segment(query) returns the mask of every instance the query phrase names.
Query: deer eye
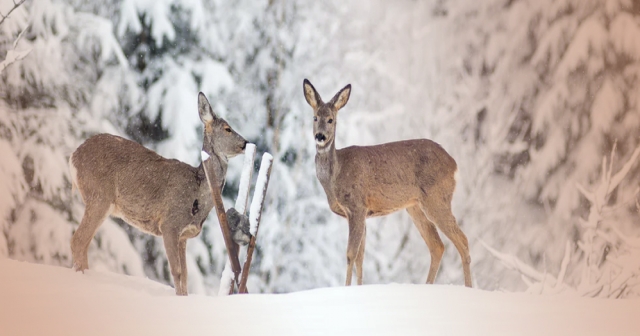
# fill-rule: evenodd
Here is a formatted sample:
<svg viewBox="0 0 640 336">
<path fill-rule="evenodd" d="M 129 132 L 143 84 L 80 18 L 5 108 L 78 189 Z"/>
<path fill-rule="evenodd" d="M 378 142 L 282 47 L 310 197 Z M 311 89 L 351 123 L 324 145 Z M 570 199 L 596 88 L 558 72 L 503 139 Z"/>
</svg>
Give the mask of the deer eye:
<svg viewBox="0 0 640 336">
<path fill-rule="evenodd" d="M 229 133 L 231 133 L 231 128 L 229 127 L 225 127 L 225 131 Z"/>
<path fill-rule="evenodd" d="M 330 124 L 333 123 L 333 119 L 329 119 L 327 122 Z"/>
<path fill-rule="evenodd" d="M 313 122 L 317 121 L 317 116 L 314 116 L 313 120 L 315 121 Z"/>
</svg>

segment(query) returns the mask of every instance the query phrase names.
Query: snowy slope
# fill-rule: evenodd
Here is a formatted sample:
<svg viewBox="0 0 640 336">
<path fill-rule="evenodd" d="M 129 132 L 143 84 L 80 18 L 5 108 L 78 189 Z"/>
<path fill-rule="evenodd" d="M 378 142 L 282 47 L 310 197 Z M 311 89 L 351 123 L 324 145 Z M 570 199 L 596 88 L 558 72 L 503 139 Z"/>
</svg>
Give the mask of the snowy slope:
<svg viewBox="0 0 640 336">
<path fill-rule="evenodd" d="M 640 300 L 605 300 L 492 292 L 455 286 L 427 285 L 375 285 L 347 288 L 343 287 L 319 289 L 287 294 L 260 294 L 223 297 L 196 296 L 176 297 L 170 287 L 143 278 L 91 271 L 81 274 L 65 268 L 0 259 L 0 335 L 277 335 L 603 335 L 637 335 L 640 323 L 636 316 L 640 308 Z"/>
</svg>

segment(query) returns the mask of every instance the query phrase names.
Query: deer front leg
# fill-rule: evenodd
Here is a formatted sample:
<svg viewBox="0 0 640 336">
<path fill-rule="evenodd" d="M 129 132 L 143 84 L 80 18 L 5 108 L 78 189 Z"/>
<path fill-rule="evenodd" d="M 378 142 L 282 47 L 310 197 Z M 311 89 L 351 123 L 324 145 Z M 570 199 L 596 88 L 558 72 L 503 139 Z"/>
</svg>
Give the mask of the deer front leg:
<svg viewBox="0 0 640 336">
<path fill-rule="evenodd" d="M 356 258 L 356 271 L 357 283 L 358 285 L 362 285 L 363 281 L 363 269 L 362 269 L 364 257 L 366 241 L 366 226 L 363 226 L 363 231 L 359 249 Z"/>
<path fill-rule="evenodd" d="M 175 289 L 177 295 L 186 296 L 187 294 L 186 289 L 183 288 L 182 283 L 182 277 L 183 277 L 180 253 L 179 240 L 179 233 L 174 230 L 163 231 L 163 238 L 164 244 L 168 259 L 170 269 L 174 282 Z M 186 277 L 186 273 L 184 276 Z"/>
<path fill-rule="evenodd" d="M 362 274 L 361 263 L 359 266 L 356 260 L 360 251 L 364 236 L 365 230 L 365 211 L 352 212 L 348 217 L 349 225 L 349 233 L 347 251 L 347 272 L 345 285 L 350 286 L 351 284 L 354 262 L 356 262 L 356 268 L 358 279 L 358 284 L 362 284 Z M 362 255 L 364 255 L 364 247 L 362 247 Z"/>
<path fill-rule="evenodd" d="M 186 254 L 186 250 L 187 238 L 181 238 L 178 244 L 178 248 L 179 256 L 178 254 L 180 265 L 180 293 L 184 293 L 178 295 L 188 295 L 187 286 L 187 269 Z M 175 287 L 178 288 L 178 286 Z M 177 292 L 178 294 L 178 289 Z"/>
</svg>

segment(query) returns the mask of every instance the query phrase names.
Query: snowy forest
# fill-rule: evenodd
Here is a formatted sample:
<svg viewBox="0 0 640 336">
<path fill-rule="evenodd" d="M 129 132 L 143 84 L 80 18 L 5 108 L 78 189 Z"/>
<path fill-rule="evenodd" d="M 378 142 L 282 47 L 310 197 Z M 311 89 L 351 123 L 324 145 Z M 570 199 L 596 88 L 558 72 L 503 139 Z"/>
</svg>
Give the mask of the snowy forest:
<svg viewBox="0 0 640 336">
<path fill-rule="evenodd" d="M 624 0 L 348 0 L 299 1 L 145 0 L 0 0 L 0 257 L 66 267 L 71 267 L 70 239 L 85 210 L 79 195 L 72 193 L 67 161 L 73 150 L 91 135 L 106 132 L 132 139 L 165 156 L 198 166 L 203 132 L 197 112 L 197 92 L 204 92 L 214 108 L 238 133 L 257 146 L 256 170 L 263 152 L 272 153 L 274 161 L 248 286 L 250 292 L 278 293 L 344 285 L 348 228 L 346 220 L 332 213 L 315 173 L 312 111 L 303 98 L 302 81 L 307 77 L 325 98 L 350 83 L 353 87 L 348 105 L 338 113 L 336 148 L 427 137 L 441 144 L 457 161 L 461 178 L 454 196 L 453 212 L 469 240 L 475 288 L 542 293 L 570 291 L 586 297 L 639 297 L 640 291 L 640 1 Z M 406 211 L 367 220 L 364 284 L 424 283 L 429 269 L 429 251 Z M 89 248 L 89 268 L 145 277 L 171 285 L 172 279 L 161 238 L 145 234 L 117 219 L 106 219 Z M 187 243 L 189 293 L 217 295 L 227 254 L 216 217 L 212 211 L 200 235 Z M 445 236 L 446 251 L 436 283 L 463 285 L 459 253 Z M 227 208 L 234 204 L 243 163 L 241 156 L 230 160 L 223 196 Z"/>
</svg>

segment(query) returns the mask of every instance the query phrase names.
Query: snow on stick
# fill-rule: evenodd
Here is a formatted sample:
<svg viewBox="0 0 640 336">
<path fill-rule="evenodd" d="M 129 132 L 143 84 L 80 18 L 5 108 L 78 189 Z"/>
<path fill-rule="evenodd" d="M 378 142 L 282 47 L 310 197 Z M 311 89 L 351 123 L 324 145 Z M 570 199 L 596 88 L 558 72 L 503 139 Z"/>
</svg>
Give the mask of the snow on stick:
<svg viewBox="0 0 640 336">
<path fill-rule="evenodd" d="M 221 276 L 220 285 L 218 293 L 218 296 L 226 296 L 230 294 L 232 290 L 233 279 L 234 277 L 229 259 L 227 259 Z"/>
<path fill-rule="evenodd" d="M 259 224 L 264 198 L 266 192 L 270 171 L 273 159 L 272 155 L 268 153 L 264 153 L 261 164 L 258 177 L 256 183 L 254 194 L 250 208 L 249 216 L 250 222 L 250 232 L 252 236 L 255 236 Z"/>
<path fill-rule="evenodd" d="M 253 252 L 255 248 L 256 238 L 258 230 L 265 197 L 267 189 L 273 160 L 273 156 L 268 153 L 264 153 L 262 159 L 261 166 L 259 171 L 255 189 L 249 213 L 251 238 L 247 250 L 246 260 L 243 266 L 238 292 L 241 293 L 247 293 L 246 283 L 247 283 Z"/>
<path fill-rule="evenodd" d="M 248 199 L 249 192 L 250 188 L 250 182 L 253 170 L 254 158 L 255 158 L 256 148 L 255 144 L 250 144 L 250 143 L 246 145 L 244 156 L 244 160 L 243 169 L 241 174 L 241 178 L 239 186 L 239 192 L 235 204 L 235 208 L 240 214 L 244 214 L 246 210 Z"/>
</svg>

